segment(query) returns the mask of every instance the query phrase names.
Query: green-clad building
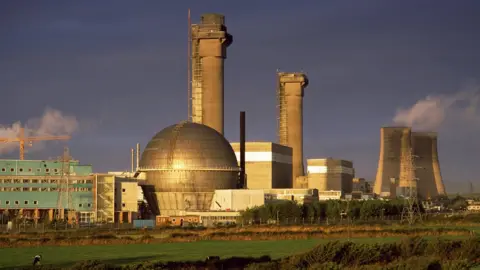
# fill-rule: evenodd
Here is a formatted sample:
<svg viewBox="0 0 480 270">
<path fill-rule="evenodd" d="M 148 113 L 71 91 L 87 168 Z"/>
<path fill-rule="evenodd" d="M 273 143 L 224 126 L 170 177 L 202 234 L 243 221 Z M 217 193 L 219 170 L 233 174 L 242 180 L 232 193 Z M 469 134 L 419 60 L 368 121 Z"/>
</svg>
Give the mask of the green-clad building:
<svg viewBox="0 0 480 270">
<path fill-rule="evenodd" d="M 57 216 L 63 218 L 74 219 L 78 222 L 88 222 L 95 217 L 96 205 L 94 178 L 91 165 L 82 165 L 77 161 L 72 160 L 67 162 L 52 160 L 10 160 L 0 159 L 0 212 L 5 216 L 20 216 L 37 220 L 47 218 L 51 220 Z"/>
</svg>

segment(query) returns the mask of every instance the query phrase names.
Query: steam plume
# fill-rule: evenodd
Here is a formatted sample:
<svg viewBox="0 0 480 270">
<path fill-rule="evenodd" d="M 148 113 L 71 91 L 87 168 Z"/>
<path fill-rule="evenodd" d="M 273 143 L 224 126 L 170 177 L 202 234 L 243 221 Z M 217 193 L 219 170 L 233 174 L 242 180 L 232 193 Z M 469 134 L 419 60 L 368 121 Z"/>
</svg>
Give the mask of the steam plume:
<svg viewBox="0 0 480 270">
<path fill-rule="evenodd" d="M 55 109 L 50 108 L 46 108 L 42 116 L 43 117 L 28 120 L 24 126 L 25 130 L 25 136 L 47 136 L 72 135 L 79 127 L 79 123 L 76 118 L 77 117 L 65 115 L 61 112 Z M 4 126 L 0 125 L 0 137 L 5 138 L 17 138 L 20 134 L 20 129 L 22 126 L 20 122 L 16 122 L 9 126 Z M 7 154 L 18 149 L 18 143 L 0 143 L 0 154 Z M 34 143 L 34 149 L 39 149 L 43 146 L 43 142 L 39 141 Z"/>
<path fill-rule="evenodd" d="M 455 93 L 451 95 L 431 95 L 422 100 L 417 101 L 414 105 L 407 109 L 399 108 L 393 120 L 394 124 L 408 126 L 420 131 L 437 131 L 443 126 L 447 124 L 458 125 L 473 125 L 478 127 L 480 124 L 480 113 L 478 110 L 480 103 L 480 88 L 476 85 L 468 90 Z"/>
</svg>

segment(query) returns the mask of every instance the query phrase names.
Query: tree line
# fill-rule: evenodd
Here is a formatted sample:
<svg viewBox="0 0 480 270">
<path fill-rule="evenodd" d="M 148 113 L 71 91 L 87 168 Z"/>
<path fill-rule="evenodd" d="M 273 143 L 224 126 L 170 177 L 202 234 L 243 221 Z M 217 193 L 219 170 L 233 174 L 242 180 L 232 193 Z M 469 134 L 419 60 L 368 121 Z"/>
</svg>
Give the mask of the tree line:
<svg viewBox="0 0 480 270">
<path fill-rule="evenodd" d="M 276 201 L 268 203 L 262 206 L 254 207 L 243 211 L 241 216 L 244 221 L 256 221 L 265 222 L 269 220 L 280 221 L 290 220 L 292 222 L 296 221 L 325 220 L 325 219 L 336 220 L 347 218 L 353 220 L 369 220 L 377 218 L 383 218 L 391 216 L 400 216 L 405 205 L 404 199 L 396 199 L 394 200 L 375 200 L 353 201 L 332 200 L 322 201 L 318 201 L 311 203 L 302 205 L 292 201 Z M 419 204 L 420 211 L 425 212 L 421 204 Z"/>
</svg>

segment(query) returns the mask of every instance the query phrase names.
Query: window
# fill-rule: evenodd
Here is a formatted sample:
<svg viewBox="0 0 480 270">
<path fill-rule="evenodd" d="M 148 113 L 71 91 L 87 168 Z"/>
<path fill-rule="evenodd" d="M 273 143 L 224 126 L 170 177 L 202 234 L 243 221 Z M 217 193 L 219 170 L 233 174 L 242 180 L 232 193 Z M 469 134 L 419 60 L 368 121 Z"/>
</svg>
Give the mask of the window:
<svg viewBox="0 0 480 270">
<path fill-rule="evenodd" d="M 54 180 L 50 180 L 50 183 L 56 183 L 58 181 Z"/>
<path fill-rule="evenodd" d="M 49 168 L 46 168 L 45 171 L 46 172 L 48 173 L 50 170 Z"/>
<path fill-rule="evenodd" d="M 47 179 L 43 179 L 42 178 L 41 183 L 48 183 L 48 180 Z"/>
<path fill-rule="evenodd" d="M 23 191 L 30 191 L 30 188 L 29 187 L 25 187 L 24 186 Z"/>
<path fill-rule="evenodd" d="M 5 172 L 6 170 L 6 168 L 2 168 L 2 172 Z"/>
<path fill-rule="evenodd" d="M 21 183 L 20 180 L 21 179 L 14 179 L 14 183 Z"/>
<path fill-rule="evenodd" d="M 29 183 L 29 179 L 23 179 L 23 183 Z"/>
<path fill-rule="evenodd" d="M 92 182 L 92 180 L 86 180 L 87 185 L 88 184 L 91 184 Z"/>
<path fill-rule="evenodd" d="M 35 187 L 31 188 L 31 191 L 38 191 L 40 189 L 38 188 Z"/>
<path fill-rule="evenodd" d="M 38 179 L 32 179 L 32 183 L 38 183 Z"/>
<path fill-rule="evenodd" d="M 122 191 L 123 192 L 127 191 L 123 188 Z"/>
<path fill-rule="evenodd" d="M 37 168 L 36 170 L 37 172 L 41 172 L 41 168 Z"/>
<path fill-rule="evenodd" d="M 15 201 L 15 205 L 18 205 L 19 203 L 19 201 Z"/>
<path fill-rule="evenodd" d="M 25 202 L 24 200 L 24 204 L 27 205 L 28 203 L 27 199 Z"/>
<path fill-rule="evenodd" d="M 86 205 L 89 207 L 91 207 L 91 204 L 89 203 Z"/>
<path fill-rule="evenodd" d="M 10 168 L 10 171 L 13 172 L 16 170 L 14 168 Z"/>
<path fill-rule="evenodd" d="M 28 168 L 28 172 L 32 172 L 32 168 Z"/>
<path fill-rule="evenodd" d="M 54 171 L 56 174 L 58 171 L 58 169 L 55 168 Z"/>
<path fill-rule="evenodd" d="M 19 171 L 22 172 L 23 172 L 23 168 L 19 168 Z"/>
<path fill-rule="evenodd" d="M 6 200 L 8 201 L 5 201 L 5 204 L 8 205 L 10 204 L 10 201 Z"/>
<path fill-rule="evenodd" d="M 38 201 L 34 200 L 36 201 L 33 201 L 34 206 L 35 205 L 38 205 Z"/>
<path fill-rule="evenodd" d="M 172 222 L 175 222 L 177 220 L 174 218 L 173 217 Z"/>
<path fill-rule="evenodd" d="M 124 203 L 122 203 L 122 207 L 125 207 L 127 205 Z"/>
<path fill-rule="evenodd" d="M 80 204 L 79 203 L 79 207 L 82 207 L 84 205 Z"/>
</svg>

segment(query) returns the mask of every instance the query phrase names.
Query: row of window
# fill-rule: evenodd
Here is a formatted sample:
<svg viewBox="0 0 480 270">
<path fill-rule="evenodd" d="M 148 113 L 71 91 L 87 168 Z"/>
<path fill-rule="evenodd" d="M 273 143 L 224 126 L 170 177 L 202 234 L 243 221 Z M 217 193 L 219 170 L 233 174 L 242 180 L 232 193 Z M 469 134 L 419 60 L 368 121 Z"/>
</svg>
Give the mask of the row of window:
<svg viewBox="0 0 480 270">
<path fill-rule="evenodd" d="M 18 172 L 25 172 L 23 171 L 33 172 L 33 169 L 31 168 L 26 169 L 22 168 L 18 168 Z M 11 172 L 15 172 L 15 168 L 9 168 L 8 170 Z M 36 172 L 42 172 L 42 168 L 36 168 Z M 55 168 L 53 170 L 54 173 L 58 173 L 59 171 L 59 169 Z M 44 171 L 48 173 L 49 171 L 50 173 L 50 168 L 45 168 L 45 170 Z M 2 172 L 6 172 L 7 170 L 7 168 L 2 168 L 1 170 Z"/>
<path fill-rule="evenodd" d="M 61 181 L 54 179 L 0 179 L 0 183 L 50 183 L 65 182 L 65 180 Z M 70 183 L 75 184 L 92 184 L 93 182 L 93 180 L 71 180 Z"/>
<path fill-rule="evenodd" d="M 24 191 L 22 192 L 37 191 L 61 191 L 68 192 L 66 191 L 75 192 L 91 192 L 93 188 L 63 188 L 49 187 L 51 188 L 45 187 L 0 187 L 0 192 L 4 191 L 9 192 L 7 191 L 15 192 Z"/>
<path fill-rule="evenodd" d="M 5 203 L 5 205 L 9 205 L 12 203 L 8 200 L 6 200 Z M 28 199 L 27 201 L 26 199 L 24 202 L 24 205 L 28 205 L 29 203 Z M 18 205 L 21 203 L 18 201 L 14 201 L 14 205 Z M 34 200 L 33 203 L 34 205 L 38 205 L 38 201 L 36 200 Z M 1 200 L 0 203 L 1 205 Z"/>
<path fill-rule="evenodd" d="M 8 200 L 6 200 L 5 203 L 5 205 L 9 205 L 12 203 Z M 20 205 L 20 202 L 18 201 L 14 201 L 14 205 Z M 27 200 L 25 200 L 24 203 L 24 205 L 29 205 L 29 201 Z M 33 205 L 38 205 L 38 201 L 36 200 L 34 200 L 33 203 Z M 91 203 L 88 203 L 84 205 L 87 207 L 91 207 Z M 77 206 L 81 207 L 85 206 L 81 203 Z M 1 205 L 1 200 L 0 203 Z"/>
</svg>

